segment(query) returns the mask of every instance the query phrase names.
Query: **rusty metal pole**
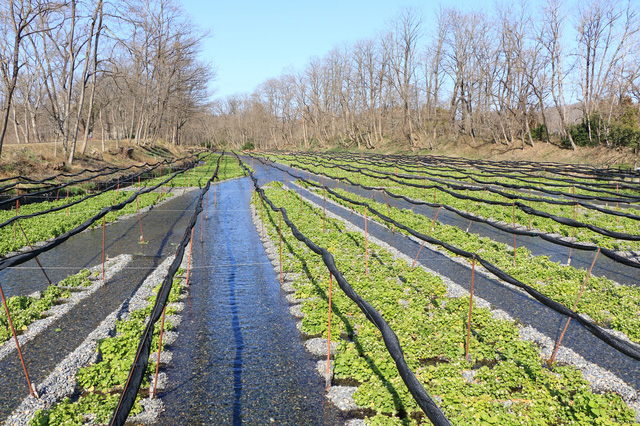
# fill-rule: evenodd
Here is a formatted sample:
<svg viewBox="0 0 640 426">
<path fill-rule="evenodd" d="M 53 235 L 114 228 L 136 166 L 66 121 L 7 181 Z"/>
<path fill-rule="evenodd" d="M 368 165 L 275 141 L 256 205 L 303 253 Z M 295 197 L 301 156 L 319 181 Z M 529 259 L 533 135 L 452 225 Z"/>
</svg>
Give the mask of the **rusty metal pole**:
<svg viewBox="0 0 640 426">
<path fill-rule="evenodd" d="M 42 271 L 50 286 L 52 282 L 49 278 L 39 260 L 37 256 L 34 259 Z M 35 250 L 34 249 L 29 240 L 23 228 L 19 222 L 20 221 L 16 221 L 24 237 L 31 249 L 31 250 Z"/>
<path fill-rule="evenodd" d="M 115 191 L 115 196 L 113 204 L 116 204 L 118 196 L 120 184 L 119 180 L 119 176 L 118 176 L 116 192 Z"/>
<path fill-rule="evenodd" d="M 620 184 L 616 183 L 616 193 L 619 194 L 619 185 Z M 619 209 L 619 204 L 620 203 L 616 202 L 616 210 L 618 213 Z M 617 225 L 619 225 L 619 216 L 616 216 L 617 221 Z"/>
<path fill-rule="evenodd" d="M 159 339 L 159 345 L 157 354 L 156 369 L 155 368 L 154 383 L 153 390 L 150 394 L 150 399 L 154 399 L 157 394 L 157 381 L 159 369 L 161 351 L 162 347 L 163 333 L 165 318 L 166 304 L 162 312 L 162 316 L 160 332 Z"/>
<path fill-rule="evenodd" d="M 17 220 L 14 224 L 14 240 L 17 240 Z M 19 200 L 17 200 L 16 203 L 16 209 L 15 216 L 18 216 L 19 212 Z"/>
<path fill-rule="evenodd" d="M 283 211 L 279 210 L 279 280 L 281 284 L 283 282 L 282 267 L 282 212 Z"/>
<path fill-rule="evenodd" d="M 161 200 L 165 192 L 167 187 L 164 187 L 164 185 L 162 191 L 160 195 L 156 201 L 156 204 L 158 204 Z"/>
<path fill-rule="evenodd" d="M 143 230 L 142 226 L 140 213 L 139 206 L 139 197 L 140 196 L 136 197 L 137 210 L 139 221 L 140 229 L 141 233 L 140 240 L 141 243 L 144 243 Z"/>
<path fill-rule="evenodd" d="M 324 186 L 323 189 L 323 233 L 325 233 L 325 225 L 326 207 L 326 191 Z"/>
<path fill-rule="evenodd" d="M 469 211 L 469 190 L 467 187 L 466 194 L 466 198 L 467 196 L 466 203 L 466 212 L 468 215 Z"/>
<path fill-rule="evenodd" d="M 434 229 L 435 222 L 442 206 L 440 206 L 435 214 L 430 228 L 427 234 L 427 236 L 429 236 L 431 231 Z M 414 269 L 416 263 L 419 255 L 423 246 L 424 246 L 425 241 L 423 241 L 410 269 Z"/>
<path fill-rule="evenodd" d="M 476 258 L 474 253 L 472 260 L 472 270 L 470 290 L 470 301 L 468 319 L 467 330 L 466 351 L 465 358 L 467 362 L 471 362 L 469 353 L 470 335 L 470 329 L 472 312 L 473 302 L 474 277 L 475 273 L 475 268 Z"/>
<path fill-rule="evenodd" d="M 105 256 L 104 243 L 105 238 L 104 237 L 106 224 L 106 220 L 105 216 L 102 216 L 102 284 L 104 284 L 104 260 Z"/>
<path fill-rule="evenodd" d="M 514 255 L 513 262 L 514 268 L 516 265 L 516 239 L 515 228 L 516 230 L 515 223 L 515 203 L 514 201 L 512 206 L 513 208 L 513 213 L 512 218 L 514 233 L 513 237 L 514 243 L 513 245 L 514 249 Z"/>
<path fill-rule="evenodd" d="M 325 383 L 327 388 L 329 388 L 331 384 L 330 369 L 330 356 L 331 334 L 331 325 L 332 303 L 332 275 L 329 271 L 329 291 L 328 304 L 329 302 L 328 311 L 328 329 L 327 350 L 326 373 Z"/>
<path fill-rule="evenodd" d="M 13 325 L 5 296 L 0 284 L 0 293 L 10 327 L 19 356 L 25 375 L 30 393 L 33 397 L 38 398 L 37 393 L 32 384 L 29 377 L 24 359 L 22 353 L 15 330 Z"/>
<path fill-rule="evenodd" d="M 368 235 L 367 228 L 367 208 L 365 205 L 365 216 L 364 214 L 365 222 L 365 269 L 367 276 L 369 275 L 368 264 L 368 240 L 367 233 Z"/>
<path fill-rule="evenodd" d="M 548 365 L 552 365 L 555 361 L 557 354 L 563 338 L 570 323 L 571 317 L 569 317 L 561 334 L 555 346 L 551 357 L 548 361 Z M 581 288 L 577 298 L 574 304 L 573 309 L 575 311 L 588 280 L 590 277 L 593 268 L 600 251 L 599 247 L 595 256 L 591 266 Z"/>
</svg>

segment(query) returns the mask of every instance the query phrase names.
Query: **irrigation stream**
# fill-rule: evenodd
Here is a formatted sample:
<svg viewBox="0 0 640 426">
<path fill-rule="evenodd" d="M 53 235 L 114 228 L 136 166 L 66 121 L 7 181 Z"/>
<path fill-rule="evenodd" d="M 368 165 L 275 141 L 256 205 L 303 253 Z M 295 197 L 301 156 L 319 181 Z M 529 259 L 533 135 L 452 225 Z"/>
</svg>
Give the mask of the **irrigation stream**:
<svg viewBox="0 0 640 426">
<path fill-rule="evenodd" d="M 305 350 L 272 266 L 265 253 L 250 216 L 249 205 L 252 184 L 248 178 L 219 183 L 217 187 L 217 207 L 210 193 L 208 209 L 209 219 L 204 222 L 205 244 L 199 243 L 200 223 L 196 227 L 192 261 L 194 265 L 189 294 L 180 327 L 180 334 L 172 349 L 174 358 L 167 370 L 169 381 L 167 389 L 161 395 L 167 407 L 158 423 L 163 425 L 220 424 L 337 425 L 345 422 L 324 396 L 324 381 L 315 371 L 316 360 Z"/>
<path fill-rule="evenodd" d="M 158 423 L 163 425 L 222 424 L 339 425 L 345 421 L 324 396 L 324 381 L 315 371 L 316 360 L 305 350 L 274 271 L 266 255 L 250 217 L 249 208 L 251 185 L 249 177 L 215 184 L 209 193 L 202 245 L 199 220 L 194 230 L 193 270 L 190 289 L 177 341 L 168 349 L 173 352 L 173 360 L 167 370 L 169 385 L 158 394 L 166 403 L 167 410 Z M 141 216 L 146 244 L 139 244 L 140 231 L 137 216 L 106 226 L 107 255 L 113 257 L 122 253 L 134 254 L 133 262 L 104 287 L 77 305 L 66 315 L 22 348 L 32 382 L 39 383 L 110 313 L 139 287 L 149 273 L 169 255 L 173 254 L 191 216 L 199 190 L 177 197 Z M 82 268 L 99 264 L 102 256 L 102 228 L 79 234 L 39 258 L 50 277 L 56 281 Z M 29 395 L 18 357 L 15 352 L 0 361 L 0 423 Z M 28 294 L 45 288 L 47 283 L 36 265 L 29 262 L 26 267 L 10 269 L 0 275 L 6 294 Z"/>
<path fill-rule="evenodd" d="M 490 302 L 493 308 L 502 309 L 525 325 L 529 325 L 553 339 L 557 339 L 565 324 L 566 318 L 520 292 L 507 287 L 496 279 L 476 274 L 475 281 L 474 294 Z M 575 321 L 571 321 L 562 344 L 576 352 L 587 360 L 608 370 L 619 377 L 635 389 L 640 391 L 640 367 L 639 363 L 616 351 L 592 335 Z M 471 274 L 470 268 L 455 262 L 448 257 L 423 247 L 418 260 L 426 266 L 469 290 Z M 420 245 L 398 232 L 394 233 L 386 227 L 380 225 L 376 222 L 368 220 L 368 231 L 371 235 L 385 242 L 411 258 L 415 257 Z M 622 265 L 615 264 L 600 256 L 594 269 L 599 275 L 625 277 L 621 282 L 631 286 L 635 281 L 629 275 L 638 272 Z M 548 255 L 553 260 L 569 250 L 539 240 L 527 241 L 519 235 L 517 241 L 531 250 L 534 255 Z M 352 215 L 350 210 L 331 203 L 326 203 L 327 210 L 364 229 L 364 218 L 358 215 Z M 474 223 L 471 231 L 507 243 L 514 241 L 511 235 L 507 240 L 504 234 L 484 224 Z M 574 251 L 572 266 L 589 268 L 595 253 Z M 245 160 L 256 169 L 260 184 L 265 183 L 265 177 L 275 177 L 275 168 L 270 170 L 257 161 L 253 162 L 249 159 Z M 322 196 L 302 189 L 302 195 L 319 205 L 323 204 Z M 311 174 L 311 179 L 333 188 L 338 186 L 337 182 Z M 350 188 L 352 192 L 365 196 L 371 196 L 372 192 Z M 408 208 L 404 202 L 391 199 L 392 206 Z M 290 169 L 295 175 L 308 177 L 307 173 L 294 169 Z M 373 198 L 380 202 L 385 202 L 380 193 L 376 193 Z M 443 219 L 444 223 L 455 225 L 455 218 Z M 433 209 L 427 208 L 425 214 L 429 217 L 433 217 Z M 278 170 L 277 177 L 279 181 L 284 180 L 283 173 Z M 437 219 L 443 218 L 443 209 Z M 578 253 L 581 257 L 581 264 L 577 260 Z M 287 181 L 291 182 L 292 178 L 287 175 Z M 344 184 L 340 183 L 339 187 L 344 189 Z M 463 230 L 469 224 L 465 222 Z"/>
<path fill-rule="evenodd" d="M 173 246 L 179 242 L 189 221 L 197 193 L 191 192 L 182 197 L 177 197 L 141 215 L 146 244 L 139 244 L 140 232 L 137 217 L 113 223 L 105 228 L 106 254 L 112 257 L 125 253 L 134 254 L 133 262 L 103 287 L 76 305 L 65 315 L 25 345 L 22 350 L 32 383 L 41 383 L 66 356 L 84 341 L 88 334 L 92 331 L 142 284 L 148 274 L 152 271 L 169 255 L 174 254 Z M 54 282 L 84 267 L 89 267 L 100 263 L 102 256 L 102 228 L 82 232 L 71 238 L 57 248 L 39 256 L 41 263 Z M 0 362 L 0 422 L 9 416 L 25 397 L 29 395 L 19 358 L 15 350 Z M 6 294 L 27 294 L 46 288 L 47 282 L 34 261 L 23 264 L 31 268 L 10 268 L 0 276 Z M 65 265 L 64 269 L 54 268 Z"/>
</svg>

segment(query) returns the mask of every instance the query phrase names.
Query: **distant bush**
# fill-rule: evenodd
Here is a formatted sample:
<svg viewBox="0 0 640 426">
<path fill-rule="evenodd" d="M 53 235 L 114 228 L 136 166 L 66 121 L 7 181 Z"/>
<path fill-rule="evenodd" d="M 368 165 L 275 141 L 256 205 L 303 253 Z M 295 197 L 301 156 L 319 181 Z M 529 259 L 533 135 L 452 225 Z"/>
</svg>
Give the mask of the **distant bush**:
<svg viewBox="0 0 640 426">
<path fill-rule="evenodd" d="M 241 150 L 254 150 L 255 148 L 253 141 L 253 140 L 249 139 L 251 140 L 247 140 L 245 143 L 241 148 Z"/>
<path fill-rule="evenodd" d="M 547 130 L 546 126 L 543 124 L 539 124 L 539 125 L 531 129 L 531 134 L 532 138 L 543 141 L 544 140 L 546 140 L 546 136 Z"/>
<path fill-rule="evenodd" d="M 584 118 L 580 124 L 569 126 L 569 130 L 574 142 L 578 146 L 596 146 L 602 144 L 608 143 L 614 146 L 624 146 L 636 148 L 640 145 L 640 126 L 637 109 L 632 105 L 628 105 L 625 109 L 623 114 L 614 121 L 611 122 L 608 129 L 604 120 L 603 121 L 597 113 L 592 114 L 588 123 Z M 561 141 L 563 147 L 570 148 L 570 143 L 567 137 Z M 591 140 L 589 140 L 589 127 L 591 131 Z"/>
</svg>

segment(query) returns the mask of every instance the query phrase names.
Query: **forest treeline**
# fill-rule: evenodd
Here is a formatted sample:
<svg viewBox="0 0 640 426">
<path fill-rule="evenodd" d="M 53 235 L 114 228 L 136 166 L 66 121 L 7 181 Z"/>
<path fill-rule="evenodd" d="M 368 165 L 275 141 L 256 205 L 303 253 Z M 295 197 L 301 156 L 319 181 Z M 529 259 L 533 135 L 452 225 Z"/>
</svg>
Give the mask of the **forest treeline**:
<svg viewBox="0 0 640 426">
<path fill-rule="evenodd" d="M 463 12 L 455 8 L 442 7 L 433 19 L 426 19 L 415 9 L 405 8 L 375 37 L 337 47 L 321 58 L 314 57 L 302 68 L 265 81 L 251 94 L 229 96 L 214 105 L 212 129 L 214 143 L 273 149 L 293 146 L 308 149 L 337 144 L 346 147 L 373 148 L 386 139 L 402 141 L 406 149 L 432 148 L 440 138 L 482 139 L 501 144 L 523 146 L 536 140 L 560 142 L 569 148 L 581 145 L 637 146 L 640 142 L 639 112 L 640 92 L 639 2 L 632 0 L 590 0 L 572 3 L 553 0 L 532 3 L 524 1 L 491 4 L 483 11 Z"/>
<path fill-rule="evenodd" d="M 70 164 L 78 153 L 85 154 L 88 139 L 128 139 L 137 144 L 152 144 L 161 139 L 177 144 L 197 143 L 205 137 L 198 122 L 209 114 L 210 108 L 207 87 L 214 74 L 213 68 L 198 57 L 206 33 L 196 27 L 174 0 L 63 0 L 6 0 L 0 3 L 0 64 L 1 80 L 0 154 L 7 135 L 18 143 L 55 142 L 55 151 L 61 150 Z"/>
<path fill-rule="evenodd" d="M 405 149 L 432 148 L 442 139 L 483 140 L 511 146 L 533 145 L 535 140 L 558 142 L 571 149 L 579 145 L 640 146 L 640 4 L 635 0 L 590 0 L 568 3 L 563 0 L 504 2 L 471 12 L 443 6 L 429 19 L 416 9 L 404 8 L 391 18 L 385 29 L 367 39 L 338 46 L 322 57 L 313 57 L 300 69 L 291 70 L 261 83 L 253 93 L 234 95 L 212 101 L 206 87 L 216 75 L 212 66 L 198 57 L 207 33 L 196 26 L 175 0 L 7 0 L 0 3 L 0 155 L 6 139 L 19 143 L 55 142 L 55 150 L 64 154 L 70 164 L 78 153 L 85 154 L 88 140 L 126 140 L 139 145 L 152 145 L 161 140 L 176 144 L 235 148 L 286 149 L 321 149 L 330 146 L 373 148 L 392 139 Z"/>
</svg>

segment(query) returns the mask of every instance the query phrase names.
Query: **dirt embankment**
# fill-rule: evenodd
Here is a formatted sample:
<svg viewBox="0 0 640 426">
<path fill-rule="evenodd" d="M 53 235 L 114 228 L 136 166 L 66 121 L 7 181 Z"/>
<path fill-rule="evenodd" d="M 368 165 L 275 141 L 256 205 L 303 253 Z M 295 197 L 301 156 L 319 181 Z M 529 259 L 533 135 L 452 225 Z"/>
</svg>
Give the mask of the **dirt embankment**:
<svg viewBox="0 0 640 426">
<path fill-rule="evenodd" d="M 191 149 L 158 142 L 155 147 L 130 145 L 127 141 L 106 141 L 104 153 L 100 141 L 91 141 L 84 155 L 77 155 L 73 165 L 69 166 L 59 144 L 56 156 L 54 143 L 30 144 L 4 144 L 0 161 L 0 179 L 18 175 L 28 176 L 32 178 L 44 178 L 64 171 L 70 173 L 76 172 L 86 168 L 97 169 L 107 166 L 126 167 L 134 164 L 155 163 L 167 158 L 178 158 L 187 155 Z M 519 143 L 509 146 L 487 142 L 458 140 L 454 141 L 442 140 L 437 142 L 433 150 L 421 149 L 413 154 L 429 155 L 429 154 L 497 161 L 536 161 L 592 165 L 597 167 L 616 166 L 633 167 L 640 166 L 640 156 L 628 148 L 618 149 L 603 147 L 579 148 L 575 151 L 561 148 L 555 144 L 535 141 L 534 147 L 528 146 L 523 147 Z M 385 154 L 412 154 L 404 142 L 394 141 L 381 144 L 374 150 L 362 150 L 362 152 Z"/>
<path fill-rule="evenodd" d="M 536 161 L 592 165 L 598 167 L 615 166 L 619 165 L 633 167 L 640 164 L 638 155 L 628 148 L 621 149 L 603 147 L 580 147 L 575 151 L 562 148 L 552 143 L 540 142 L 534 143 L 534 147 L 528 146 L 523 147 L 520 143 L 509 146 L 492 143 L 479 143 L 445 142 L 438 145 L 431 153 L 441 155 L 457 156 L 469 158 L 479 158 L 498 161 Z"/>
<path fill-rule="evenodd" d="M 77 154 L 72 165 L 69 165 L 60 145 L 56 149 L 54 143 L 24 144 L 12 144 L 4 145 L 0 159 L 0 179 L 18 175 L 39 179 L 63 172 L 74 173 L 87 168 L 92 169 L 99 169 L 107 166 L 120 167 L 127 167 L 134 164 L 155 163 L 166 159 L 183 157 L 189 154 L 188 149 L 158 142 L 154 147 L 130 145 L 126 141 L 117 143 L 113 140 L 105 145 L 104 153 L 100 142 L 93 142 L 88 145 L 84 155 Z"/>
</svg>

